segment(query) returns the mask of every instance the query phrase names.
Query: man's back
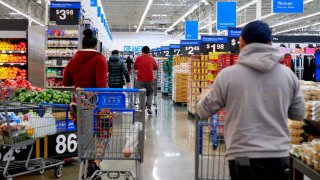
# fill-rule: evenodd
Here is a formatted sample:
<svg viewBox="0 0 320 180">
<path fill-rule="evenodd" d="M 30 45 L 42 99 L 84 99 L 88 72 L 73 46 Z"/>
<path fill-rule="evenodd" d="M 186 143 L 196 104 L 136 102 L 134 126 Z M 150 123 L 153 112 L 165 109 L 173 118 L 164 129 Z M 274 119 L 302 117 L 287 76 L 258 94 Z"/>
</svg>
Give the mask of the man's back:
<svg viewBox="0 0 320 180">
<path fill-rule="evenodd" d="M 287 126 L 287 117 L 298 120 L 303 119 L 304 109 L 303 97 L 300 93 L 298 80 L 292 71 L 288 68 L 278 63 L 281 59 L 282 55 L 278 50 L 269 45 L 263 44 L 252 44 L 247 46 L 241 54 L 238 64 L 224 70 L 219 74 L 214 85 L 210 98 L 205 104 L 211 109 L 210 112 L 205 108 L 198 108 L 199 115 L 214 112 L 225 106 L 226 116 L 227 114 L 225 125 L 225 138 L 227 149 L 226 154 L 230 160 L 239 157 L 259 158 L 264 157 L 284 157 L 288 156 L 290 138 Z"/>
<path fill-rule="evenodd" d="M 142 54 L 141 56 L 137 57 L 137 58 L 134 65 L 134 69 L 137 70 L 138 70 L 137 79 L 140 82 L 152 82 L 154 77 L 153 76 L 153 70 L 157 70 L 158 68 L 157 64 L 153 57 L 150 56 L 146 54 Z"/>
</svg>

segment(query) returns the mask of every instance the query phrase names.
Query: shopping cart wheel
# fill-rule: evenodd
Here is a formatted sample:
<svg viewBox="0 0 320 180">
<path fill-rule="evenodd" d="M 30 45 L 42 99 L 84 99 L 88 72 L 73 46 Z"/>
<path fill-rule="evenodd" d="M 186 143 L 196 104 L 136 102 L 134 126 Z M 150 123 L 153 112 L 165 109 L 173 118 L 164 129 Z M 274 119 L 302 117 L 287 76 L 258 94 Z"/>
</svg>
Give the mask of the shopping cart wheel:
<svg viewBox="0 0 320 180">
<path fill-rule="evenodd" d="M 39 170 L 38 173 L 39 175 L 43 175 L 45 171 L 45 169 L 41 169 L 43 170 Z"/>
<path fill-rule="evenodd" d="M 62 175 L 63 170 L 63 166 L 61 165 L 57 167 L 56 167 L 54 171 L 54 174 L 56 178 L 60 178 Z"/>
</svg>

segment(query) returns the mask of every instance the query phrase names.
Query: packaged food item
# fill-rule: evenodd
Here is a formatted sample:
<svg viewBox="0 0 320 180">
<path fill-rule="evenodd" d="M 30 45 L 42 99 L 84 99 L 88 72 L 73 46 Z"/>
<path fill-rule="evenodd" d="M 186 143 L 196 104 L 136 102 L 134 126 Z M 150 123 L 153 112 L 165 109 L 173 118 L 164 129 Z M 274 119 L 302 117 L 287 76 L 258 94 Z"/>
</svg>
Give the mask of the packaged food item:
<svg viewBox="0 0 320 180">
<path fill-rule="evenodd" d="M 301 153 L 301 158 L 302 162 L 306 162 L 305 154 L 303 153 Z"/>
<path fill-rule="evenodd" d="M 306 155 L 305 157 L 306 159 L 306 163 L 308 166 L 313 167 L 313 162 L 312 157 Z"/>
<path fill-rule="evenodd" d="M 320 168 L 319 161 L 313 160 L 312 163 L 313 161 L 313 166 L 315 170 L 320 171 Z"/>
<path fill-rule="evenodd" d="M 288 127 L 291 129 L 302 129 L 303 125 L 304 127 L 304 122 L 302 121 L 294 121 L 289 119 L 288 123 Z"/>
</svg>

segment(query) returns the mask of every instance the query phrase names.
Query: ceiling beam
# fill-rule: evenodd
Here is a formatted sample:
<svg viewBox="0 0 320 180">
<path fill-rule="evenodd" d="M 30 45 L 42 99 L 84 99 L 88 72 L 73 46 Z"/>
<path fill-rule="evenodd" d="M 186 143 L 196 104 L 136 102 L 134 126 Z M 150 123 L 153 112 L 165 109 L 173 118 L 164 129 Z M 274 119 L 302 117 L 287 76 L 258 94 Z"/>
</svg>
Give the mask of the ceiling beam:
<svg viewBox="0 0 320 180">
<path fill-rule="evenodd" d="M 153 0 L 149 0 L 144 12 L 141 19 L 137 29 L 136 32 L 137 34 L 139 32 L 141 27 L 143 24 L 146 17 L 153 2 Z"/>
<path fill-rule="evenodd" d="M 320 25 L 320 22 L 317 22 L 317 23 L 305 25 L 303 26 L 292 28 L 280 31 L 273 33 L 273 35 L 275 35 L 287 32 L 294 31 L 300 29 L 306 28 L 312 26 Z"/>
</svg>

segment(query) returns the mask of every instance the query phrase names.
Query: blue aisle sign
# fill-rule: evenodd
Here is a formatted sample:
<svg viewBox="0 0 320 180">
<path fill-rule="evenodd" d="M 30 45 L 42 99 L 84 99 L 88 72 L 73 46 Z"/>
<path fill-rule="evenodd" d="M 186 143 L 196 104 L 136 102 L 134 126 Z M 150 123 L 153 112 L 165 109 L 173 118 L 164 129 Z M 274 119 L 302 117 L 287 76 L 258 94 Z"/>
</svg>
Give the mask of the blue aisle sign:
<svg viewBox="0 0 320 180">
<path fill-rule="evenodd" d="M 131 51 L 135 53 L 140 53 L 142 49 L 143 46 L 135 46 L 125 45 L 124 47 L 124 51 Z M 111 38 L 110 35 L 109 37 Z"/>
<path fill-rule="evenodd" d="M 304 5 L 303 0 L 273 0 L 272 7 L 273 5 L 273 13 L 303 13 L 304 9 Z"/>
<path fill-rule="evenodd" d="M 101 14 L 101 23 L 105 22 L 104 21 L 104 14 Z"/>
<path fill-rule="evenodd" d="M 50 9 L 80 9 L 81 7 L 81 6 L 80 2 L 61 2 L 55 1 L 57 2 L 51 2 L 50 5 Z"/>
<path fill-rule="evenodd" d="M 216 29 L 219 30 L 228 30 L 228 28 L 232 28 L 236 27 L 236 2 L 216 2 L 217 12 L 216 11 L 217 17 L 216 21 L 217 21 L 216 25 Z"/>
<path fill-rule="evenodd" d="M 98 3 L 97 4 L 97 0 L 89 0 L 91 1 L 90 6 L 93 7 L 97 7 Z"/>
<path fill-rule="evenodd" d="M 241 36 L 241 34 L 242 30 L 240 29 L 229 29 L 228 32 L 228 37 L 232 37 L 237 38 Z"/>
<path fill-rule="evenodd" d="M 97 17 L 100 17 L 101 15 L 101 7 L 97 7 Z"/>
<path fill-rule="evenodd" d="M 185 24 L 185 39 L 198 39 L 198 21 L 186 21 Z"/>
</svg>

